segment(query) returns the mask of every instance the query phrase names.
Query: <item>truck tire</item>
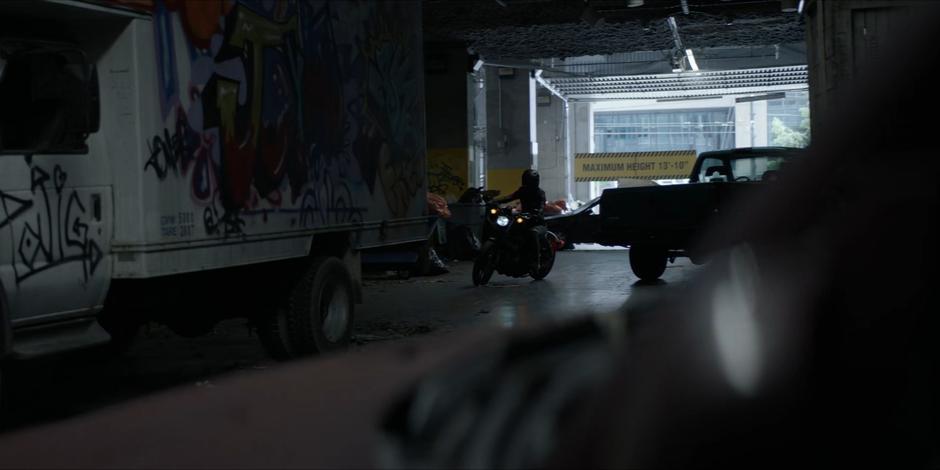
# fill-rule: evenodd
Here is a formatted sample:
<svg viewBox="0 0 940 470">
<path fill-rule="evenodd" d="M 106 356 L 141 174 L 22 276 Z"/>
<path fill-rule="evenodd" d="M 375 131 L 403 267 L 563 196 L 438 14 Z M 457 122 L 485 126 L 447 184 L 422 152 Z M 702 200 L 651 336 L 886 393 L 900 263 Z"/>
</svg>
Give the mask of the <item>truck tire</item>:
<svg viewBox="0 0 940 470">
<path fill-rule="evenodd" d="M 633 272 L 640 280 L 647 281 L 653 281 L 659 278 L 664 273 L 667 261 L 667 253 L 665 249 L 659 247 L 647 245 L 632 245 L 629 250 L 630 265 Z"/>
<path fill-rule="evenodd" d="M 333 257 L 318 257 L 313 260 L 308 268 L 294 286 L 289 296 L 287 308 L 285 312 L 292 356 L 301 356 L 331 351 L 343 348 L 348 345 L 352 331 L 354 312 L 354 294 L 351 276 L 342 261 Z"/>
</svg>

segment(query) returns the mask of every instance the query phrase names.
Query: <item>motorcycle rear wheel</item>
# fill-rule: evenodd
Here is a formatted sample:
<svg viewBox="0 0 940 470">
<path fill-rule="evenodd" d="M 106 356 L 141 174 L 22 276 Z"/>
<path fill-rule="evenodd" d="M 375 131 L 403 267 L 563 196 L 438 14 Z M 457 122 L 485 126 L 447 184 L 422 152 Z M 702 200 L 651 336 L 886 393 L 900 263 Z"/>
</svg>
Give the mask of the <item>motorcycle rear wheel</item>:
<svg viewBox="0 0 940 470">
<path fill-rule="evenodd" d="M 473 285 L 478 286 L 487 284 L 492 276 L 495 267 L 494 264 L 495 244 L 491 241 L 487 241 L 483 245 L 479 253 L 474 262 L 472 273 Z"/>
<path fill-rule="evenodd" d="M 540 261 L 538 270 L 530 273 L 531 277 L 535 280 L 540 280 L 545 278 L 550 272 L 554 264 L 556 252 L 549 242 L 543 240 L 541 249 L 540 250 Z"/>
</svg>

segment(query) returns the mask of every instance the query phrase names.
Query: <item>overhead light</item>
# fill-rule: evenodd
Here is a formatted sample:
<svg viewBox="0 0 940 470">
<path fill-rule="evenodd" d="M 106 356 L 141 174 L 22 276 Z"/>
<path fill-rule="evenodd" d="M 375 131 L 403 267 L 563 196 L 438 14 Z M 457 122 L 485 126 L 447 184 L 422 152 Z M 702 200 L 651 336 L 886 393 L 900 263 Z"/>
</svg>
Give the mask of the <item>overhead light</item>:
<svg viewBox="0 0 940 470">
<path fill-rule="evenodd" d="M 723 95 L 708 95 L 704 96 L 687 96 L 683 97 L 661 98 L 655 100 L 658 102 L 669 102 L 682 101 L 703 100 L 718 99 L 723 98 Z"/>
<path fill-rule="evenodd" d="M 738 103 L 745 102 L 749 102 L 769 100 L 782 99 L 786 97 L 786 92 L 775 92 L 761 95 L 757 95 L 745 97 L 739 97 L 734 100 Z"/>
<path fill-rule="evenodd" d="M 806 0 L 800 0 L 798 5 L 797 10 L 798 14 L 802 14 L 804 7 L 804 1 Z"/>
<path fill-rule="evenodd" d="M 473 68 L 473 72 L 477 72 L 482 68 L 484 64 L 483 60 L 479 59 L 475 61 Z"/>
<path fill-rule="evenodd" d="M 685 51 L 690 66 L 693 72 L 694 71 L 698 71 L 699 69 L 695 60 L 693 53 L 691 49 L 686 49 Z"/>
<path fill-rule="evenodd" d="M 627 3 L 627 7 L 639 7 L 644 5 L 644 0 L 628 0 Z"/>
</svg>

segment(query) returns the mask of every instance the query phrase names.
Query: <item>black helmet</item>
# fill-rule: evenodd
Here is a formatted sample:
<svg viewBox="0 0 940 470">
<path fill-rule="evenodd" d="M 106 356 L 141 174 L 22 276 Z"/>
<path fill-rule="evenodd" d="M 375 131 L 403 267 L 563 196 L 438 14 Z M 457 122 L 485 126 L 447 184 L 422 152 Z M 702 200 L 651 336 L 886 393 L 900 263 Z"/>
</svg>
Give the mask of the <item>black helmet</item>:
<svg viewBox="0 0 940 470">
<path fill-rule="evenodd" d="M 527 187 L 538 187 L 540 182 L 540 175 L 535 169 L 529 169 L 524 171 L 521 178 L 522 186 Z"/>
</svg>

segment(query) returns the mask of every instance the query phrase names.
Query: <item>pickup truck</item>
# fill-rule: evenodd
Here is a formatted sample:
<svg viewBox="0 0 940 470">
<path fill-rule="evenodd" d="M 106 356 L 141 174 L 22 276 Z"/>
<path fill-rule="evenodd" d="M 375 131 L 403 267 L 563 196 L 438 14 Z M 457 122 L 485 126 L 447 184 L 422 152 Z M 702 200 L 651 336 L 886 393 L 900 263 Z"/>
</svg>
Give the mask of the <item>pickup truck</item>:
<svg viewBox="0 0 940 470">
<path fill-rule="evenodd" d="M 595 237 L 596 242 L 605 245 L 630 247 L 630 266 L 636 276 L 645 281 L 657 280 L 663 273 L 668 262 L 674 262 L 677 257 L 687 256 L 696 264 L 703 262 L 708 253 L 691 249 L 715 213 L 726 210 L 733 202 L 750 194 L 768 182 L 777 179 L 782 166 L 802 153 L 802 149 L 779 147 L 757 147 L 705 152 L 697 157 L 687 184 L 646 187 L 616 188 L 605 190 L 600 199 L 600 220 Z"/>
</svg>

